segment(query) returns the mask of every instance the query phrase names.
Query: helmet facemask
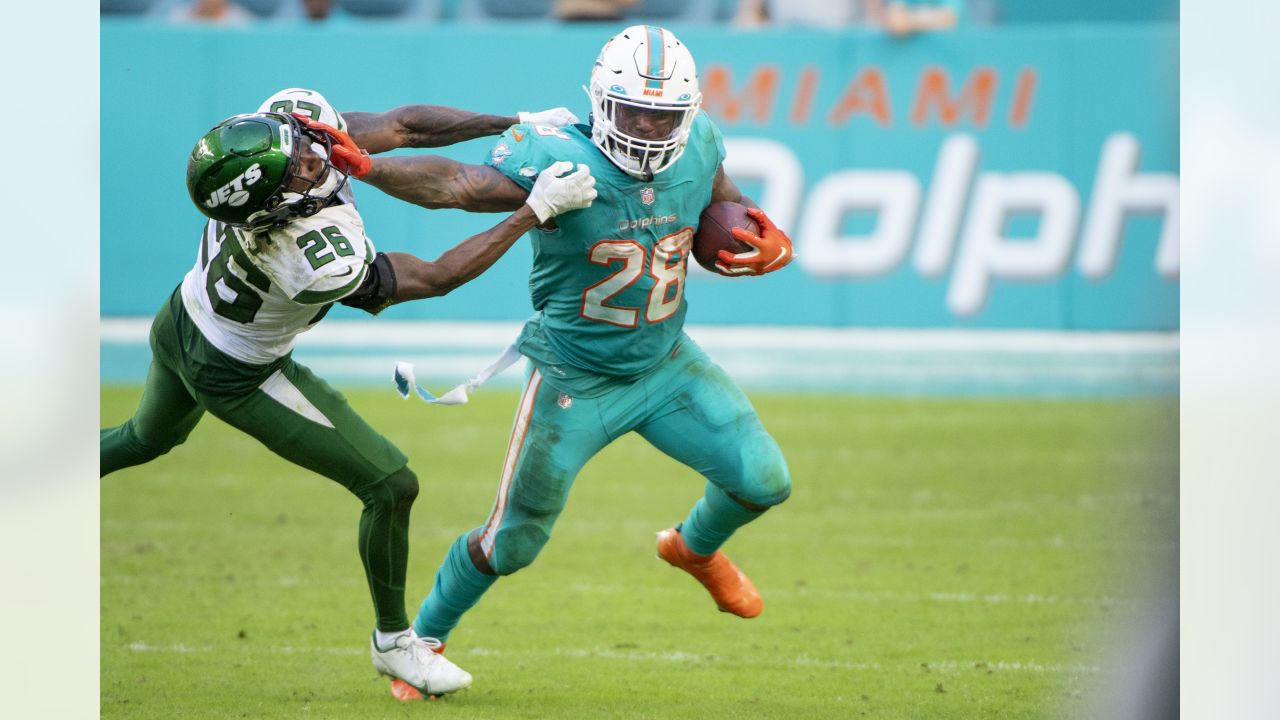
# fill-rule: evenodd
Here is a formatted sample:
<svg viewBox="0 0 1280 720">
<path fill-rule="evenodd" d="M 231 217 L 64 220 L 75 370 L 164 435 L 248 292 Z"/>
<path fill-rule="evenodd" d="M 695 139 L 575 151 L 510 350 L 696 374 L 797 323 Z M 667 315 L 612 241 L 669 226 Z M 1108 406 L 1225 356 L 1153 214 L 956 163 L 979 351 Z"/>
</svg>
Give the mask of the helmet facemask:
<svg viewBox="0 0 1280 720">
<path fill-rule="evenodd" d="M 697 111 L 701 96 L 694 98 L 692 103 L 673 105 L 651 103 L 618 95 L 598 86 L 594 83 L 589 93 L 592 97 L 593 111 L 592 115 L 593 137 L 598 133 L 602 137 L 601 148 L 619 168 L 638 179 L 651 181 L 655 175 L 670 167 L 683 153 L 689 132 Z"/>
<path fill-rule="evenodd" d="M 266 199 L 261 211 L 249 216 L 247 225 L 252 228 L 262 228 L 283 225 L 295 218 L 309 217 L 335 202 L 338 193 L 347 183 L 348 177 L 331 163 L 332 141 L 326 134 L 310 130 L 291 115 L 272 113 L 276 117 L 286 119 L 291 126 L 295 139 L 284 180 L 276 192 Z"/>
<path fill-rule="evenodd" d="M 330 160 L 331 139 L 322 132 L 310 132 L 295 116 L 276 113 L 257 113 L 230 117 L 220 123 L 203 136 L 192 151 L 187 168 L 187 187 L 192 200 L 204 215 L 214 220 L 250 229 L 265 229 L 286 224 L 294 218 L 311 216 L 338 200 L 338 194 L 347 184 L 347 175 L 334 167 Z"/>
</svg>

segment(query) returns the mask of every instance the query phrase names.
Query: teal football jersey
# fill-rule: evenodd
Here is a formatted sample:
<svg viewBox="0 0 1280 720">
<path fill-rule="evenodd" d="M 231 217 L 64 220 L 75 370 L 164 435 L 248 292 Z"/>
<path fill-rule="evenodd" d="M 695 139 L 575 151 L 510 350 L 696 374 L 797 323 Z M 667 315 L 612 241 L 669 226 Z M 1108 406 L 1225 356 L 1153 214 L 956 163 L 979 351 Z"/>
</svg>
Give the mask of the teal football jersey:
<svg viewBox="0 0 1280 720">
<path fill-rule="evenodd" d="M 678 161 L 650 182 L 639 181 L 617 168 L 591 140 L 588 125 L 559 128 L 521 124 L 508 129 L 490 151 L 486 163 L 527 189 L 532 187 L 539 172 L 555 162 L 564 160 L 587 165 L 596 179 L 598 196 L 591 207 L 557 216 L 557 229 L 530 231 L 534 255 L 530 281 L 531 300 L 537 313 L 527 326 L 523 339 L 538 335 L 532 346 L 548 346 L 558 359 L 530 356 L 545 363 L 564 363 L 588 372 L 617 377 L 634 377 L 651 369 L 671 350 L 681 335 L 687 305 L 684 295 L 687 265 L 700 214 L 710 202 L 714 178 L 725 154 L 720 132 L 704 113 L 699 113 L 692 126 L 686 149 Z"/>
</svg>

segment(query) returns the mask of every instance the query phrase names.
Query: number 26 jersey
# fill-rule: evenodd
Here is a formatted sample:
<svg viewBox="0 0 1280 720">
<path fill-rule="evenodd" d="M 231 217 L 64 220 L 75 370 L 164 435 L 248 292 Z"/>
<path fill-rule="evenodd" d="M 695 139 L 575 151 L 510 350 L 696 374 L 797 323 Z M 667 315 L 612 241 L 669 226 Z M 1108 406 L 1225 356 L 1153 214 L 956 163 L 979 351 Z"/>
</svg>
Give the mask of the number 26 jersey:
<svg viewBox="0 0 1280 720">
<path fill-rule="evenodd" d="M 203 335 L 221 352 L 250 365 L 265 365 L 292 351 L 296 336 L 322 319 L 332 304 L 358 289 L 376 252 L 365 233 L 363 221 L 351 203 L 327 207 L 309 218 L 297 219 L 283 227 L 257 234 L 216 221 L 207 222 L 195 265 L 184 278 L 181 288 L 183 306 Z"/>
</svg>

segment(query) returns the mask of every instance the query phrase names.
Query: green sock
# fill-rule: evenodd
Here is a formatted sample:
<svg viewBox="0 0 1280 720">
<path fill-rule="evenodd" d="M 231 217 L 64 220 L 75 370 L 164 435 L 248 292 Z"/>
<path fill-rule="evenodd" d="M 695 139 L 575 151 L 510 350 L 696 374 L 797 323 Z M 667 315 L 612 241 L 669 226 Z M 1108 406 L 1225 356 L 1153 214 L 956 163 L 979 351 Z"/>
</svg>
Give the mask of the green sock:
<svg viewBox="0 0 1280 720">
<path fill-rule="evenodd" d="M 417 491 L 416 476 L 406 467 L 378 482 L 351 489 L 365 504 L 360 520 L 358 543 L 376 613 L 376 628 L 385 632 L 405 629 L 409 624 L 404 603 L 405 582 L 407 565 L 410 510 Z"/>
</svg>

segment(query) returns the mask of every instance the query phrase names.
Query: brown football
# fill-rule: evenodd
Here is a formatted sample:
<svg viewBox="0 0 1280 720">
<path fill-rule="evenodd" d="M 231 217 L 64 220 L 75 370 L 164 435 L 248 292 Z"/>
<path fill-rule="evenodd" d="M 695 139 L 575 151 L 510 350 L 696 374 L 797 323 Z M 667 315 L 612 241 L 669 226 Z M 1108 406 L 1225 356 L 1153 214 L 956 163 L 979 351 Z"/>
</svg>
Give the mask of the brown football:
<svg viewBox="0 0 1280 720">
<path fill-rule="evenodd" d="M 693 240 L 693 254 L 698 263 L 708 270 L 720 274 L 715 265 L 720 250 L 726 249 L 735 254 L 749 251 L 751 247 L 733 237 L 731 230 L 735 228 L 744 228 L 753 233 L 759 234 L 759 226 L 747 213 L 747 207 L 736 202 L 719 202 L 710 204 L 701 214 L 699 228 Z"/>
</svg>

